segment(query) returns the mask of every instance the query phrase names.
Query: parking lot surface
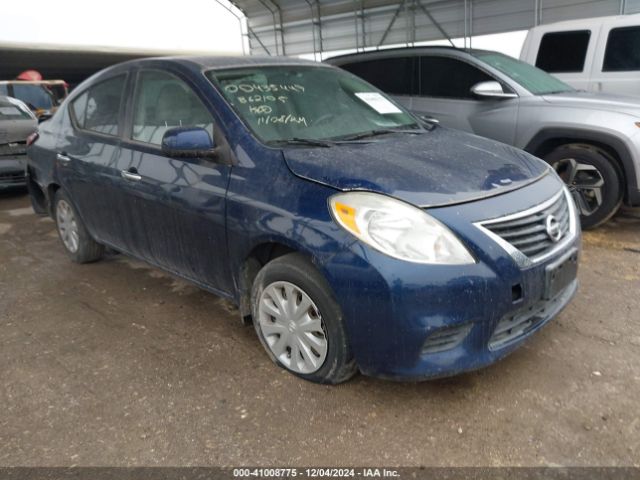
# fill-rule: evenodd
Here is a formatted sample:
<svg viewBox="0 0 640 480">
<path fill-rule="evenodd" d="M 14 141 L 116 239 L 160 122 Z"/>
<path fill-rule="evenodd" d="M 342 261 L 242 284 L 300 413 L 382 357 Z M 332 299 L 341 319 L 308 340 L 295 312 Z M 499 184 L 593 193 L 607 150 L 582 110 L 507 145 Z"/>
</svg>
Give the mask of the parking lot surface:
<svg viewBox="0 0 640 480">
<path fill-rule="evenodd" d="M 640 210 L 625 210 L 601 229 L 585 233 L 579 292 L 572 305 L 517 352 L 490 368 L 448 379 L 422 383 L 394 383 L 360 376 L 338 387 L 314 385 L 291 376 L 270 363 L 251 327 L 243 326 L 229 303 L 149 266 L 117 254 L 90 266 L 70 263 L 55 233 L 53 220 L 34 215 L 25 194 L 0 194 L 0 465 L 199 465 L 447 466 L 558 465 L 640 465 Z"/>
</svg>

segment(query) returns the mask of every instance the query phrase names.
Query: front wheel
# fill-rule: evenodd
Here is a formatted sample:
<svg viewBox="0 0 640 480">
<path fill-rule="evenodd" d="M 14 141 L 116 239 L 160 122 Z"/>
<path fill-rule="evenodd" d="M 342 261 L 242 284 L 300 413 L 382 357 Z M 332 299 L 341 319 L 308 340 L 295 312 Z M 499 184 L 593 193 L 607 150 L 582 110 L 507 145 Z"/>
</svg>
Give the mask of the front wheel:
<svg viewBox="0 0 640 480">
<path fill-rule="evenodd" d="M 556 171 L 569 188 L 580 215 L 581 224 L 584 229 L 594 228 L 604 223 L 615 214 L 622 202 L 623 192 L 623 187 L 619 171 L 613 160 L 604 152 L 588 145 L 565 145 L 557 148 L 544 158 Z"/>
<path fill-rule="evenodd" d="M 68 196 L 61 189 L 56 192 L 54 200 L 54 215 L 59 236 L 68 254 L 72 260 L 78 263 L 87 263 L 99 260 L 104 255 L 104 247 L 93 240 L 89 234 L 84 224 L 78 215 Z"/>
<path fill-rule="evenodd" d="M 300 255 L 295 253 L 282 256 L 270 262 L 261 269 L 256 278 L 252 291 L 253 322 L 259 339 L 270 357 L 277 365 L 300 377 L 313 382 L 336 384 L 348 380 L 358 371 L 350 351 L 340 308 L 334 299 L 326 281 L 310 262 Z"/>
</svg>

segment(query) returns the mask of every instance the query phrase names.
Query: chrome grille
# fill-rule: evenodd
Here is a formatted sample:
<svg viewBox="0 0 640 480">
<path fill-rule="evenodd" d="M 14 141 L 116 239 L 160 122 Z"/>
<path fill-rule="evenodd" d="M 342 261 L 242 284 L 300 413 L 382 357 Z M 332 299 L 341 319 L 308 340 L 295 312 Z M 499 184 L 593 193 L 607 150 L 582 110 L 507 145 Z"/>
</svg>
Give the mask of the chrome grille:
<svg viewBox="0 0 640 480">
<path fill-rule="evenodd" d="M 572 215 L 567 196 L 563 190 L 548 201 L 529 210 L 497 219 L 481 222 L 479 225 L 534 262 L 553 250 L 572 234 Z M 549 231 L 549 221 L 554 223 L 553 229 L 557 229 L 558 234 L 554 239 Z"/>
<path fill-rule="evenodd" d="M 0 184 L 5 185 L 22 184 L 26 182 L 26 177 L 24 172 L 12 172 L 8 173 L 0 173 Z"/>
<path fill-rule="evenodd" d="M 26 153 L 26 141 L 18 142 L 4 144 L 0 144 L 0 156 L 17 155 L 22 155 Z"/>
</svg>

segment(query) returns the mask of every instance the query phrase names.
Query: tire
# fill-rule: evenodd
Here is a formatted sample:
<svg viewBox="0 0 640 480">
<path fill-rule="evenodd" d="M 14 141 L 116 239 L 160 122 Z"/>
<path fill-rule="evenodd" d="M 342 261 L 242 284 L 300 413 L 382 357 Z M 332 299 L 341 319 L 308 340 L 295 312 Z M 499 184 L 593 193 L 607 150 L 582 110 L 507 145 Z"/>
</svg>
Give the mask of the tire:
<svg viewBox="0 0 640 480">
<path fill-rule="evenodd" d="M 589 145 L 571 144 L 558 147 L 544 158 L 556 171 L 569 187 L 580 214 L 581 224 L 583 229 L 595 228 L 610 219 L 616 212 L 622 203 L 623 195 L 623 189 L 622 176 L 614 160 L 605 152 Z"/>
<path fill-rule="evenodd" d="M 259 272 L 253 284 L 251 300 L 254 326 L 259 339 L 272 361 L 293 374 L 311 382 L 327 384 L 337 384 L 348 380 L 357 373 L 357 367 L 350 350 L 340 307 L 334 299 L 328 284 L 312 263 L 300 254 L 293 253 L 279 257 L 265 265 Z M 289 301 L 295 297 L 294 304 Z M 271 313 L 279 313 L 277 317 Z"/>
<path fill-rule="evenodd" d="M 94 262 L 102 258 L 104 254 L 105 248 L 94 240 L 91 237 L 72 203 L 66 193 L 60 188 L 56 193 L 54 199 L 54 218 L 60 239 L 69 257 L 75 262 L 80 264 Z"/>
</svg>

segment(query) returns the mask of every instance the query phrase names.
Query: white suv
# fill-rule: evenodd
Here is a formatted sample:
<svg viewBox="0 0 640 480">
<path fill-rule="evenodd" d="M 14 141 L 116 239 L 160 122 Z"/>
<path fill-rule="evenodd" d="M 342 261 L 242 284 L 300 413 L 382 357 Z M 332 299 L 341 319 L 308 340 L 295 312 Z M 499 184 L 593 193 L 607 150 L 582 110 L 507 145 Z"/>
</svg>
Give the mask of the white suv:
<svg viewBox="0 0 640 480">
<path fill-rule="evenodd" d="M 555 23 L 532 28 L 529 32 L 522 49 L 520 59 L 557 76 L 562 80 L 576 88 L 596 92 L 607 92 L 621 94 L 640 95 L 640 14 L 604 17 Z"/>
</svg>

